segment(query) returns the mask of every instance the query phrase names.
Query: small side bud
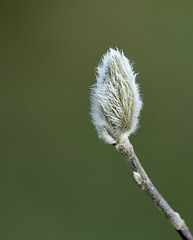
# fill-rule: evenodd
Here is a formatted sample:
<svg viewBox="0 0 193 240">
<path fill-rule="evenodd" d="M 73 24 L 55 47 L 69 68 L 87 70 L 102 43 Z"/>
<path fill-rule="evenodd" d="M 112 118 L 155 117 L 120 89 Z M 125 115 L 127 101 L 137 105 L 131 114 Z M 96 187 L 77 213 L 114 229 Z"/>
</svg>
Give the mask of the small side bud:
<svg viewBox="0 0 193 240">
<path fill-rule="evenodd" d="M 178 212 L 175 212 L 176 216 L 177 216 L 175 224 L 176 229 L 178 230 L 182 229 L 185 224 L 184 220 L 183 220 Z"/>
<path fill-rule="evenodd" d="M 129 61 L 124 55 L 124 53 L 118 50 L 110 49 L 103 57 L 100 64 L 97 68 L 97 82 L 92 86 L 91 97 L 91 111 L 92 121 L 95 126 L 98 133 L 99 138 L 103 139 L 106 143 L 113 144 L 120 142 L 125 139 L 136 130 L 138 123 L 138 118 L 142 107 L 142 103 L 139 92 L 139 88 L 135 81 L 136 75 L 133 70 L 132 64 Z"/>
<path fill-rule="evenodd" d="M 133 175 L 135 182 L 139 185 L 141 185 L 143 182 L 143 180 L 141 176 L 138 172 L 133 171 Z"/>
</svg>

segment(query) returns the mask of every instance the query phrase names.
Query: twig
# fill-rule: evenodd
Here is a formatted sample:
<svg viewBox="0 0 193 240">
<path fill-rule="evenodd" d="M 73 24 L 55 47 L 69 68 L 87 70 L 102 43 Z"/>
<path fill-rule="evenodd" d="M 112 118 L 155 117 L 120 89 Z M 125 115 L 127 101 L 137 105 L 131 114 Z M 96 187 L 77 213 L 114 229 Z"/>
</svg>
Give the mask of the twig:
<svg viewBox="0 0 193 240">
<path fill-rule="evenodd" d="M 136 182 L 140 187 L 142 190 L 146 192 L 157 206 L 163 213 L 183 239 L 186 240 L 193 240 L 193 237 L 189 231 L 189 230 L 184 221 L 177 212 L 174 211 L 165 200 L 154 186 L 153 184 L 147 175 L 141 164 L 138 159 L 131 144 L 128 139 L 127 139 L 117 144 L 114 144 L 117 150 L 122 153 L 122 154 L 126 159 L 130 166 L 133 172 L 133 175 Z"/>
<path fill-rule="evenodd" d="M 130 62 L 124 55 L 123 51 L 121 52 L 117 49 L 110 49 L 102 58 L 101 62 L 97 68 L 97 82 L 93 85 L 91 95 L 91 112 L 92 120 L 98 133 L 99 138 L 109 144 L 113 144 L 116 148 L 119 151 L 123 154 L 133 171 L 133 175 L 135 180 L 142 190 L 144 190 L 168 219 L 184 240 L 193 240 L 193 238 L 186 225 L 178 213 L 173 210 L 159 193 L 150 180 L 140 163 L 128 139 L 131 134 L 134 133 L 138 125 L 138 120 L 141 108 L 142 108 L 142 102 L 139 91 L 139 88 L 135 81 L 136 75 L 133 70 L 132 64 Z"/>
</svg>

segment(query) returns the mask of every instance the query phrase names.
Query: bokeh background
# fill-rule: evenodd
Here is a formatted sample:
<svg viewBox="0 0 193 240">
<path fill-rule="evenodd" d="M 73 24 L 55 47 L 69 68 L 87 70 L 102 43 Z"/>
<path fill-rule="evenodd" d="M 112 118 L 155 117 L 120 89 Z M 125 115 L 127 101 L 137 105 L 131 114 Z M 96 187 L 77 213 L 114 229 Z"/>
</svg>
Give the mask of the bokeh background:
<svg viewBox="0 0 193 240">
<path fill-rule="evenodd" d="M 158 211 L 150 199 L 137 187 L 132 178 L 132 174 L 123 157 L 112 147 L 99 140 L 90 120 L 90 87 L 95 81 L 95 69 L 102 55 L 109 47 L 123 49 L 126 55 L 135 63 L 134 68 L 139 74 L 137 80 L 140 85 L 144 105 L 140 121 L 140 128 L 131 140 L 138 156 L 153 182 L 174 209 L 180 213 L 193 232 L 193 173 L 193 150 L 192 146 L 193 132 L 193 93 L 193 1 L 185 1 L 123 0 L 119 1 L 109 0 L 86 1 L 70 0 L 7 1 L 3 0 L 0 4 L 0 58 L 1 62 L 0 81 L 0 124 L 1 128 L 0 175 L 0 240 L 43 240 L 71 240 L 164 239 L 180 239 L 163 215 Z"/>
</svg>

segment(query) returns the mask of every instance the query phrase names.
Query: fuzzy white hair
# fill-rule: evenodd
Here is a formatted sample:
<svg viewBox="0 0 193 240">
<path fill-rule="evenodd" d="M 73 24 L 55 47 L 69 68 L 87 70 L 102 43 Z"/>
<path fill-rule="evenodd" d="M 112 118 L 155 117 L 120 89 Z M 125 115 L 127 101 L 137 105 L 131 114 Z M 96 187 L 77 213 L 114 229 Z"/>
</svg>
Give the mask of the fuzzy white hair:
<svg viewBox="0 0 193 240">
<path fill-rule="evenodd" d="M 103 139 L 106 143 L 115 144 L 120 142 L 126 138 L 132 133 L 136 130 L 138 123 L 138 119 L 140 111 L 142 107 L 142 103 L 139 92 L 139 88 L 135 81 L 136 75 L 133 70 L 132 65 L 129 61 L 124 55 L 123 51 L 115 50 L 110 48 L 107 52 L 103 57 L 98 67 L 96 68 L 97 72 L 97 82 L 92 86 L 91 95 L 91 111 L 92 121 L 95 126 L 98 133 L 99 138 Z"/>
</svg>

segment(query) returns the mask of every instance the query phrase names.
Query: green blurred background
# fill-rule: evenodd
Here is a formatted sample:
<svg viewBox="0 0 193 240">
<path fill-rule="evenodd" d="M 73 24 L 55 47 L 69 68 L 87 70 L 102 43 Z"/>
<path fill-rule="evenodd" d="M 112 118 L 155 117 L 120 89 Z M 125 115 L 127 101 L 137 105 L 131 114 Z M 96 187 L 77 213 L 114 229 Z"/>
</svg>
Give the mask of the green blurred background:
<svg viewBox="0 0 193 240">
<path fill-rule="evenodd" d="M 193 14 L 193 1 L 183 1 L 125 0 L 117 1 L 103 0 L 94 1 L 62 0 L 48 1 L 17 1 L 0 1 L 0 45 L 1 49 L 0 94 L 1 145 L 0 162 L 0 240 L 43 240 L 85 240 L 168 239 L 172 240 L 180 238 L 167 221 L 150 200 L 137 186 L 132 179 L 132 174 L 123 157 L 110 146 L 99 140 L 90 120 L 90 103 L 89 98 L 90 87 L 95 81 L 94 69 L 102 56 L 110 47 L 124 49 L 125 54 L 135 63 L 134 68 L 139 74 L 137 80 L 140 85 L 144 106 L 141 116 L 139 131 L 131 139 L 137 154 L 153 182 L 171 205 L 185 219 L 188 226 L 193 232 L 193 186 L 193 162 L 192 158 L 193 120 Z"/>
</svg>

